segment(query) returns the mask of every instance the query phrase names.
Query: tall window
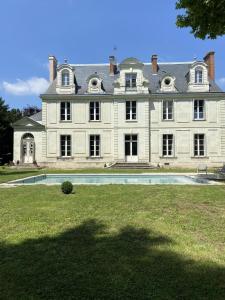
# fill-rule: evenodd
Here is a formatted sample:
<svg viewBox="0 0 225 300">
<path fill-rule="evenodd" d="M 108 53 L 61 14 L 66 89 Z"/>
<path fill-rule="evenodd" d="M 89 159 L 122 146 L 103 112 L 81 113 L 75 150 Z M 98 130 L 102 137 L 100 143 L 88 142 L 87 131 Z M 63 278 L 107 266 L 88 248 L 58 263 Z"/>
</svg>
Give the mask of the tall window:
<svg viewBox="0 0 225 300">
<path fill-rule="evenodd" d="M 194 137 L 194 156 L 204 156 L 205 154 L 205 135 L 203 134 L 195 134 Z"/>
<path fill-rule="evenodd" d="M 195 68 L 195 83 L 200 84 L 198 83 L 203 83 L 203 72 L 201 68 L 197 68 L 196 70 Z"/>
<path fill-rule="evenodd" d="M 136 86 L 137 74 L 135 73 L 127 73 L 125 76 L 125 85 L 126 89 L 132 88 L 136 88 Z"/>
<path fill-rule="evenodd" d="M 71 103 L 69 102 L 61 102 L 60 113 L 60 117 L 61 121 L 70 121 L 71 119 Z"/>
<path fill-rule="evenodd" d="M 126 101 L 126 120 L 136 120 L 136 101 Z"/>
<path fill-rule="evenodd" d="M 203 100 L 194 100 L 194 120 L 203 120 L 205 117 L 205 101 Z"/>
<path fill-rule="evenodd" d="M 163 134 L 163 156 L 172 156 L 173 154 L 174 143 L 173 134 Z"/>
<path fill-rule="evenodd" d="M 96 101 L 94 102 L 90 102 L 90 121 L 99 121 L 100 119 L 100 102 L 96 102 Z"/>
<path fill-rule="evenodd" d="M 70 85 L 70 79 L 69 76 L 70 78 L 69 73 L 66 69 L 65 71 L 62 71 L 62 86 L 66 86 Z"/>
<path fill-rule="evenodd" d="M 61 135 L 60 142 L 61 156 L 64 157 L 70 157 L 71 155 L 71 136 L 69 135 Z"/>
<path fill-rule="evenodd" d="M 100 135 L 90 135 L 90 157 L 99 157 L 100 155 Z"/>
<path fill-rule="evenodd" d="M 164 100 L 163 103 L 163 120 L 172 120 L 173 118 L 173 100 Z"/>
</svg>

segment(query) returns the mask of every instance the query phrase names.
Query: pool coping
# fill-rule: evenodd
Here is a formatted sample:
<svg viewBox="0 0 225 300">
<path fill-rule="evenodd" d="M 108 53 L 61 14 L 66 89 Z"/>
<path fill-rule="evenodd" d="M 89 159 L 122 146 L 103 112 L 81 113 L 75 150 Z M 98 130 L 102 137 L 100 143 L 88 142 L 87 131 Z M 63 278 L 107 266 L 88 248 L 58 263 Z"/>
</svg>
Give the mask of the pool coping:
<svg viewBox="0 0 225 300">
<path fill-rule="evenodd" d="M 202 175 L 202 179 L 207 180 L 209 181 L 206 183 L 171 183 L 150 183 L 152 184 L 146 183 L 129 183 L 129 185 L 195 185 L 199 186 L 212 185 L 224 185 L 224 183 L 212 180 L 208 180 L 207 178 L 203 177 L 206 174 L 186 173 L 176 173 L 172 172 L 172 173 L 159 172 L 153 173 L 155 172 L 144 172 L 142 173 L 58 173 L 45 173 L 37 175 L 22 178 L 9 181 L 5 183 L 0 184 L 0 187 L 5 187 L 5 188 L 22 186 L 43 185 L 48 186 L 61 185 L 61 183 L 17 183 L 23 181 L 21 180 L 29 179 L 46 176 L 49 175 L 56 176 L 60 176 L 64 175 L 69 176 L 73 175 L 92 176 L 94 175 L 99 177 L 107 175 L 108 176 L 121 175 L 121 176 L 125 175 L 138 176 L 147 175 L 151 175 L 155 176 L 158 175 L 179 176 L 183 176 L 190 177 L 194 179 L 195 178 L 199 175 Z M 120 184 L 112 183 L 75 183 L 72 185 L 97 185 L 95 186 L 104 185 L 124 185 L 128 183 L 118 183 Z M 211 175 L 214 173 L 209 173 L 206 175 Z"/>
</svg>

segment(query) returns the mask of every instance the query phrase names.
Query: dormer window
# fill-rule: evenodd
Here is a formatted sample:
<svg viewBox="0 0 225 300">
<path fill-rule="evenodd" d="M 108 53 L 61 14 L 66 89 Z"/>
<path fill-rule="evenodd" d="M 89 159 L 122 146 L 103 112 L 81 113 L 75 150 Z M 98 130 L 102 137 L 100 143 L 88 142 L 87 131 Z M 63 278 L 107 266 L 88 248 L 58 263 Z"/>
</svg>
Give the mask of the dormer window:
<svg viewBox="0 0 225 300">
<path fill-rule="evenodd" d="M 88 86 L 87 88 L 87 92 L 90 93 L 97 94 L 106 92 L 105 91 L 103 85 L 103 81 L 101 77 L 97 74 L 94 74 L 92 75 L 87 78 L 87 82 Z"/>
<path fill-rule="evenodd" d="M 196 68 L 195 71 L 195 83 L 199 84 L 203 83 L 203 73 L 202 68 Z"/>
<path fill-rule="evenodd" d="M 175 82 L 175 77 L 168 75 L 164 76 L 161 82 L 161 86 L 160 90 L 163 92 L 174 92 L 176 91 Z"/>
<path fill-rule="evenodd" d="M 188 91 L 191 92 L 208 92 L 209 90 L 208 72 L 207 65 L 206 63 L 198 61 L 196 61 L 191 65 L 189 73 L 187 74 L 189 78 L 188 87 Z"/>
<path fill-rule="evenodd" d="M 127 73 L 125 76 L 125 85 L 126 89 L 135 89 L 137 86 L 137 74 L 135 73 Z"/>
<path fill-rule="evenodd" d="M 98 84 L 98 79 L 95 78 L 91 80 L 91 84 L 93 88 L 97 88 Z"/>
<path fill-rule="evenodd" d="M 63 71 L 62 72 L 62 86 L 66 86 L 70 85 L 70 77 L 69 79 L 70 76 L 69 71 L 65 70 Z"/>
</svg>

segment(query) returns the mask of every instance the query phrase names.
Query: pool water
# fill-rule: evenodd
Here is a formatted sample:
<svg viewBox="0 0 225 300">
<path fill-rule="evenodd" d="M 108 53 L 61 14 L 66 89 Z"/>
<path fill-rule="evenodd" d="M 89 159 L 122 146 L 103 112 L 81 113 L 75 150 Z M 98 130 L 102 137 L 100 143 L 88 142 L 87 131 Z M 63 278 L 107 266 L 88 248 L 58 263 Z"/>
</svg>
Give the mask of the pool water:
<svg viewBox="0 0 225 300">
<path fill-rule="evenodd" d="M 183 175 L 169 175 L 137 174 L 50 174 L 46 175 L 40 175 L 12 181 L 9 183 L 16 184 L 60 184 L 65 181 L 69 181 L 75 184 L 93 184 L 97 185 L 102 184 L 207 184 L 210 182 L 205 179 Z"/>
</svg>

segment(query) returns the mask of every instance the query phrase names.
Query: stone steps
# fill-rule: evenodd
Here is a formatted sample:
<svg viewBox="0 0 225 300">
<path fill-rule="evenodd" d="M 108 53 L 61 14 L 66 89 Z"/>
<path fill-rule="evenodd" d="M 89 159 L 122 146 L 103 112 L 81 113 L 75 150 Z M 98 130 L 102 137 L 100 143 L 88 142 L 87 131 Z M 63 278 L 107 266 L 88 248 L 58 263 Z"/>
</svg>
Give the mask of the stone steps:
<svg viewBox="0 0 225 300">
<path fill-rule="evenodd" d="M 110 167 L 110 168 L 115 169 L 156 169 L 158 168 L 147 163 L 115 163 L 115 164 Z"/>
</svg>

